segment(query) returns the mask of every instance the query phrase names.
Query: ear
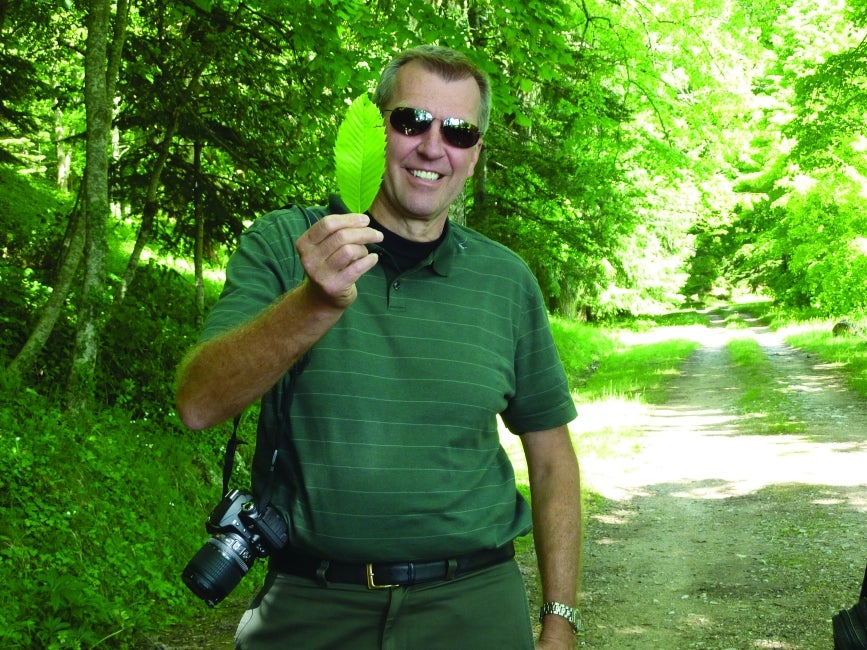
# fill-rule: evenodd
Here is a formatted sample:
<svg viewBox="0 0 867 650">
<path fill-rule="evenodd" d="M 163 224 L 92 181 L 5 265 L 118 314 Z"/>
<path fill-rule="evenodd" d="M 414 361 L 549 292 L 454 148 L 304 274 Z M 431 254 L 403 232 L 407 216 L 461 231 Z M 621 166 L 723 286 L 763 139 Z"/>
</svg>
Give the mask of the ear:
<svg viewBox="0 0 867 650">
<path fill-rule="evenodd" d="M 475 167 L 479 159 L 483 144 L 483 140 L 481 138 L 477 144 L 473 146 L 472 151 L 470 164 L 468 170 L 468 177 L 473 176 Z"/>
</svg>

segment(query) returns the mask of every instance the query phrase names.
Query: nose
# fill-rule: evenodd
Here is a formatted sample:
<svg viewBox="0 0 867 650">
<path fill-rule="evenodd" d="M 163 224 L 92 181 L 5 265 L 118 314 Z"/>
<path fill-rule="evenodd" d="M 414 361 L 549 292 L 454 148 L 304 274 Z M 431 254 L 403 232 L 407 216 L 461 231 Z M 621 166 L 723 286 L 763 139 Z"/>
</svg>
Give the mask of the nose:
<svg viewBox="0 0 867 650">
<path fill-rule="evenodd" d="M 417 149 L 421 154 L 429 158 L 438 158 L 444 155 L 445 151 L 445 145 L 441 131 L 442 124 L 440 120 L 434 120 L 430 128 L 421 135 L 421 141 Z"/>
</svg>

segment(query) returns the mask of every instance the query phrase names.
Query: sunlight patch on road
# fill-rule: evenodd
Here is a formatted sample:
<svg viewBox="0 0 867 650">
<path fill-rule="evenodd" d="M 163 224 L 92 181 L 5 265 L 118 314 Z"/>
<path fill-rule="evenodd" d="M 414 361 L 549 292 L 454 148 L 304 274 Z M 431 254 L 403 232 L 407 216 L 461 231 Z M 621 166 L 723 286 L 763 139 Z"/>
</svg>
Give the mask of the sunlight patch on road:
<svg viewBox="0 0 867 650">
<path fill-rule="evenodd" d="M 766 640 L 758 640 L 753 643 L 753 647 L 757 648 L 775 650 L 794 650 L 798 647 L 782 641 L 765 639 Z"/>
<path fill-rule="evenodd" d="M 594 515 L 594 519 L 604 524 L 611 525 L 623 525 L 628 523 L 631 515 L 634 515 L 634 511 L 619 510 L 605 515 Z"/>
<path fill-rule="evenodd" d="M 629 635 L 642 635 L 648 633 L 648 628 L 643 626 L 634 625 L 632 626 L 627 626 L 616 629 L 616 634 Z"/>
<path fill-rule="evenodd" d="M 795 434 L 745 435 L 739 429 L 745 417 L 719 410 L 709 409 L 659 407 L 618 401 L 612 405 L 605 402 L 579 406 L 579 417 L 571 428 L 576 435 L 585 486 L 608 499 L 627 500 L 646 494 L 654 486 L 665 486 L 671 495 L 687 498 L 720 499 L 751 494 L 773 485 L 802 484 L 861 488 L 867 493 L 864 469 L 867 464 L 867 441 L 819 441 Z M 610 448 L 596 454 L 597 441 L 587 445 L 582 440 L 594 440 L 594 428 L 604 428 Z M 865 510 L 865 499 L 851 495 L 850 505 Z"/>
</svg>

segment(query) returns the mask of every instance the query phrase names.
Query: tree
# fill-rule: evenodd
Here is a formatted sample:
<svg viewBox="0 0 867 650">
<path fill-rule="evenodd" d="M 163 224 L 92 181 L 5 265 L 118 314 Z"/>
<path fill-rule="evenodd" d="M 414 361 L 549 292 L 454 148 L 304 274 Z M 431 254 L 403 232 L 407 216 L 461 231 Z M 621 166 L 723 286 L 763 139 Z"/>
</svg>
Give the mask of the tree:
<svg viewBox="0 0 867 650">
<path fill-rule="evenodd" d="M 775 56 L 766 58 L 766 69 L 758 73 L 754 86 L 756 99 L 760 101 L 749 130 L 753 135 L 748 156 L 742 155 L 736 187 L 743 198 L 743 206 L 729 230 L 728 241 L 737 243 L 729 262 L 731 278 L 746 278 L 755 287 L 764 287 L 782 304 L 827 315 L 852 315 L 867 309 L 867 289 L 857 276 L 865 266 L 864 227 L 864 189 L 867 185 L 861 120 L 867 99 L 863 94 L 864 6 L 857 12 L 847 11 L 843 2 L 834 7 L 799 0 L 775 14 L 768 5 L 760 40 Z"/>
<path fill-rule="evenodd" d="M 206 310 L 202 278 L 205 265 L 230 251 L 247 223 L 261 213 L 288 203 L 322 202 L 334 188 L 331 149 L 347 101 L 372 89 L 381 66 L 399 49 L 426 41 L 467 50 L 494 78 L 494 113 L 476 173 L 454 215 L 519 252 L 535 272 L 553 313 L 592 318 L 675 303 L 691 268 L 697 275 L 688 292 L 707 291 L 725 276 L 759 285 L 800 284 L 786 295 L 810 296 L 831 284 L 799 272 L 778 255 L 797 228 L 785 229 L 766 215 L 786 214 L 789 225 L 828 209 L 848 224 L 847 264 L 832 267 L 838 276 L 858 267 L 857 193 L 848 192 L 829 204 L 799 190 L 802 178 L 836 188 L 864 173 L 863 150 L 859 150 L 861 15 L 801 0 L 786 3 L 673 0 L 662 4 L 605 1 L 381 0 L 300 0 L 287 12 L 279 0 L 151 0 L 108 12 L 103 73 L 78 55 L 95 52 L 95 40 L 82 41 L 80 25 L 96 26 L 97 3 L 7 3 L 0 12 L 0 62 L 9 61 L 10 92 L 1 103 L 32 121 L 0 120 L 15 140 L 1 143 L 32 172 L 59 179 L 89 178 L 81 190 L 82 228 L 70 217 L 66 265 L 38 271 L 32 303 L 44 316 L 13 366 L 22 369 L 37 356 L 63 306 L 81 308 L 73 386 L 97 374 L 100 323 L 122 312 L 146 251 L 195 260 L 199 312 Z M 104 258 L 110 235 L 132 230 L 137 240 L 121 268 Z M 87 262 L 85 283 L 79 291 L 75 251 Z M 88 78 L 87 94 L 70 82 L 83 74 Z M 94 155 L 111 150 L 105 166 L 90 163 Z M 40 85 L 24 83 L 22 61 Z M 104 92 L 92 84 L 93 74 L 107 78 Z M 107 58 L 121 43 L 124 57 Z M 87 245 L 79 248 L 72 233 L 80 233 Z"/>
<path fill-rule="evenodd" d="M 32 75 L 22 75 L 13 65 L 10 87 L 29 88 L 31 92 L 22 94 L 18 99 L 22 104 L 20 111 L 33 116 L 31 120 L 17 124 L 16 136 L 33 129 L 37 132 L 47 132 L 45 125 L 39 123 L 39 115 L 45 122 L 49 111 L 53 118 L 53 132 L 55 139 L 52 149 L 56 156 L 55 173 L 58 187 L 69 192 L 79 190 L 72 184 L 71 173 L 75 139 L 74 135 L 66 141 L 70 126 L 76 124 L 79 101 L 75 99 L 82 90 L 72 91 L 70 71 L 80 64 L 77 45 L 71 38 L 79 16 L 68 11 L 51 11 L 47 3 L 20 4 L 11 6 L 12 11 L 3 14 L 2 23 L 10 26 L 9 38 L 4 41 L 9 51 L 26 60 L 30 69 L 36 72 Z M 69 213 L 65 232 L 57 249 L 52 251 L 52 259 L 59 259 L 49 297 L 38 311 L 39 315 L 24 343 L 5 370 L 12 375 L 19 377 L 28 375 L 52 333 L 74 284 L 84 250 L 85 228 L 81 213 L 81 195 Z M 52 167 L 50 154 L 38 157 L 45 159 L 47 170 Z M 16 151 L 16 157 L 26 159 L 30 156 L 23 151 Z M 11 101 L 15 93 L 10 93 L 6 98 Z M 50 102 L 36 95 L 53 98 Z"/>
<path fill-rule="evenodd" d="M 118 0 L 113 23 L 110 0 L 89 0 L 86 19 L 87 38 L 85 58 L 85 101 L 87 117 L 87 151 L 84 184 L 83 216 L 85 235 L 85 269 L 80 302 L 74 354 L 70 373 L 68 406 L 72 412 L 79 412 L 92 403 L 95 389 L 95 374 L 99 349 L 99 339 L 105 311 L 105 284 L 106 224 L 110 214 L 108 173 L 110 132 L 114 91 L 125 37 L 128 6 L 126 0 Z"/>
</svg>

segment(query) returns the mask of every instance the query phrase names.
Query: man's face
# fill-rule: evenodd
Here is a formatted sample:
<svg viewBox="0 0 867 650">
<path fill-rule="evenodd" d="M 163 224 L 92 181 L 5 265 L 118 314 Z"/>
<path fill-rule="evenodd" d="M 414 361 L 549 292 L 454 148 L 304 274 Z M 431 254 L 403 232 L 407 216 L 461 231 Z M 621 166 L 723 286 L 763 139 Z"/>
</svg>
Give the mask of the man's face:
<svg viewBox="0 0 867 650">
<path fill-rule="evenodd" d="M 458 118 L 478 125 L 480 98 L 479 87 L 473 77 L 447 82 L 415 61 L 403 66 L 398 72 L 394 94 L 385 108 L 407 107 L 426 110 L 434 116 L 432 127 L 420 135 L 408 136 L 394 129 L 389 122 L 390 112 L 385 113 L 387 134 L 386 167 L 382 186 L 370 212 L 382 225 L 406 238 L 419 241 L 432 241 L 440 235 L 451 204 L 461 192 L 468 177 L 472 175 L 480 152 L 481 142 L 467 149 L 458 148 L 445 140 L 441 132 L 442 119 Z"/>
</svg>

